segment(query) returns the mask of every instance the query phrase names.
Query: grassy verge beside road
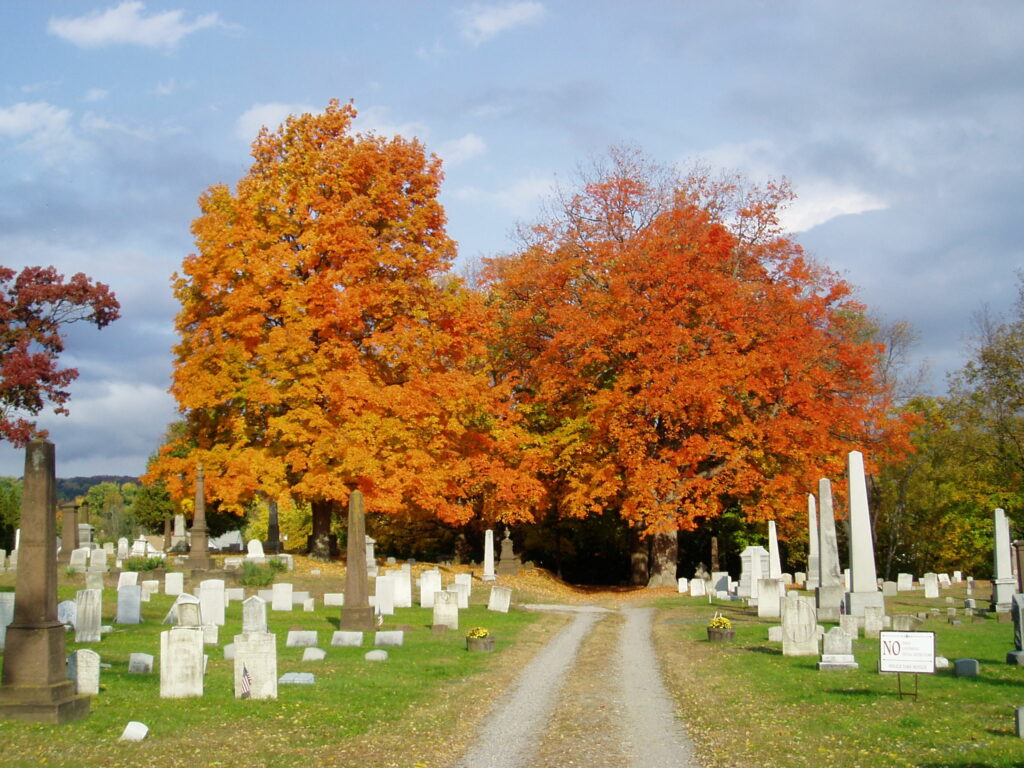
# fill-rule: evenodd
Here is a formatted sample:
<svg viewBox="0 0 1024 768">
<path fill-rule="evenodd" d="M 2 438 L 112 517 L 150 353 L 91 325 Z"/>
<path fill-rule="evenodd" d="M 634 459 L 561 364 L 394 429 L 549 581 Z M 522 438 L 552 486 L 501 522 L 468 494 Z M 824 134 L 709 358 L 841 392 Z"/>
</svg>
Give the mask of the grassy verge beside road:
<svg viewBox="0 0 1024 768">
<path fill-rule="evenodd" d="M 887 600 L 888 613 L 913 613 L 939 607 L 943 614 L 927 620 L 919 629 L 935 632 L 937 653 L 950 659 L 969 657 L 979 659 L 982 673 L 974 679 L 955 678 L 951 669 L 920 677 L 919 699 L 898 697 L 897 676 L 878 674 L 879 640 L 857 639 L 853 645 L 859 671 L 818 672 L 815 657 L 783 657 L 780 644 L 767 642 L 768 621 L 758 621 L 754 611 L 730 602 L 712 605 L 699 598 L 676 598 L 661 601 L 655 637 L 667 682 L 676 699 L 680 717 L 687 722 L 705 768 L 839 766 L 854 768 L 937 767 L 1009 768 L 1024 765 L 1024 741 L 1015 736 L 1014 707 L 1024 706 L 1024 669 L 1005 665 L 1005 653 L 1013 648 L 1013 624 L 998 622 L 993 616 L 956 626 L 947 623 L 945 601 L 902 596 Z M 732 643 L 709 643 L 704 626 L 717 609 L 732 620 L 737 634 Z M 904 676 L 904 690 L 913 688 L 913 677 Z M 962 591 L 944 592 L 957 595 L 956 605 L 962 606 Z M 987 594 L 979 585 L 975 595 Z"/>
</svg>

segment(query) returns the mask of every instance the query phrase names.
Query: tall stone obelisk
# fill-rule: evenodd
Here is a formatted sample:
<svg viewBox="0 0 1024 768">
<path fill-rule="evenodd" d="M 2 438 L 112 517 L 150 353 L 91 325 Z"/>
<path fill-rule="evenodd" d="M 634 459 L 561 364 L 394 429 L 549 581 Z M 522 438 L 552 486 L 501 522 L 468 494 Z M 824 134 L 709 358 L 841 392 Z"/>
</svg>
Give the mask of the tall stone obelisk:
<svg viewBox="0 0 1024 768">
<path fill-rule="evenodd" d="M 339 628 L 343 630 L 370 631 L 374 630 L 374 618 L 368 597 L 369 586 L 366 561 L 364 500 L 361 492 L 357 489 L 350 494 L 348 512 L 347 545 L 347 554 L 344 604 L 341 609 Z"/>
<path fill-rule="evenodd" d="M 485 534 L 484 559 L 483 566 L 482 581 L 496 581 L 494 549 L 494 535 L 492 529 L 486 529 Z"/>
<path fill-rule="evenodd" d="M 35 440 L 27 445 L 22 495 L 19 561 L 15 585 L 15 605 L 13 619 L 7 628 L 0 694 L 0 718 L 32 722 L 61 723 L 77 720 L 88 715 L 90 697 L 75 695 L 73 683 L 67 679 L 65 627 L 57 618 L 57 584 L 55 454 L 53 443 Z"/>
<path fill-rule="evenodd" d="M 880 607 L 884 610 L 884 597 L 878 587 L 872 534 L 862 453 L 852 450 L 848 455 L 848 486 L 849 508 L 851 589 L 846 594 L 846 614 L 856 616 L 863 616 L 865 606 Z"/>
<path fill-rule="evenodd" d="M 200 571 L 210 570 L 213 566 L 213 561 L 209 553 L 209 539 L 205 513 L 205 500 L 204 473 L 201 465 L 197 465 L 193 524 L 190 533 L 189 555 L 186 567 L 191 570 Z"/>
<path fill-rule="evenodd" d="M 808 494 L 808 544 L 807 577 L 805 588 L 809 590 L 815 590 L 819 584 L 819 539 L 816 504 L 814 494 Z"/>
<path fill-rule="evenodd" d="M 1001 613 L 1010 612 L 1016 581 L 1012 575 L 1009 524 L 1003 509 L 997 508 L 994 512 L 994 539 L 992 593 L 990 604 L 992 610 Z"/>
<path fill-rule="evenodd" d="M 826 477 L 819 480 L 819 497 L 818 504 L 820 516 L 819 525 L 819 584 L 816 590 L 816 607 L 819 620 L 838 621 L 840 614 L 840 606 L 843 602 L 845 590 L 840 566 L 831 488 L 831 483 Z"/>
</svg>

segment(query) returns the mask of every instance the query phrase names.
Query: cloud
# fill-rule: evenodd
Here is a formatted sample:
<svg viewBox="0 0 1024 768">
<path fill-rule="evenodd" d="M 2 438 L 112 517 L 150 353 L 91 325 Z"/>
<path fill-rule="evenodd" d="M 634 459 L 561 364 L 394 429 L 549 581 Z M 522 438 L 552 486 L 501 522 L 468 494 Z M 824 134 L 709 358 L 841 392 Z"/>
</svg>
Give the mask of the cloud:
<svg viewBox="0 0 1024 768">
<path fill-rule="evenodd" d="M 469 133 L 458 139 L 442 142 L 437 149 L 437 154 L 442 157 L 448 166 L 454 166 L 468 161 L 486 153 L 487 147 L 485 141 L 474 133 Z"/>
<path fill-rule="evenodd" d="M 183 38 L 197 31 L 223 24 L 216 13 L 204 14 L 191 23 L 183 21 L 184 11 L 175 10 L 144 16 L 145 4 L 136 0 L 132 0 L 103 11 L 97 11 L 80 17 L 51 17 L 47 31 L 81 48 L 97 48 L 121 44 L 168 50 L 174 49 Z"/>
<path fill-rule="evenodd" d="M 888 204 L 882 200 L 858 189 L 836 185 L 826 181 L 818 181 L 796 188 L 797 199 L 781 213 L 780 222 L 785 230 L 796 233 L 806 231 L 838 217 L 888 209 Z"/>
<path fill-rule="evenodd" d="M 546 13 L 545 7 L 539 2 L 528 0 L 521 2 L 514 2 L 498 6 L 474 4 L 460 11 L 461 23 L 460 34 L 477 46 L 503 32 L 524 25 L 538 22 Z"/>
<path fill-rule="evenodd" d="M 156 95 L 164 96 L 173 94 L 177 90 L 178 86 L 176 79 L 172 77 L 167 80 L 159 82 L 154 88 L 153 91 Z"/>
<path fill-rule="evenodd" d="M 72 114 L 69 110 L 56 107 L 46 102 L 19 102 L 10 107 L 0 108 L 0 139 L 5 138 L 16 140 L 20 149 L 38 154 L 49 162 L 56 162 L 82 149 L 83 145 L 76 137 L 70 125 Z"/>
<path fill-rule="evenodd" d="M 271 130 L 277 129 L 286 119 L 290 115 L 298 115 L 306 113 L 317 113 L 317 109 L 308 105 L 296 103 L 289 104 L 276 102 L 256 104 L 251 107 L 236 120 L 236 136 L 248 142 L 252 141 L 264 126 Z"/>
<path fill-rule="evenodd" d="M 536 215 L 543 202 L 550 197 L 554 189 L 552 178 L 538 174 L 531 174 L 514 181 L 498 190 L 486 190 L 473 186 L 460 187 L 452 192 L 453 197 L 458 200 L 488 205 L 495 204 L 517 217 L 526 217 Z"/>
<path fill-rule="evenodd" d="M 429 132 L 424 124 L 416 122 L 409 122 L 403 123 L 394 121 L 390 116 L 390 112 L 386 107 L 376 106 L 359 109 L 354 125 L 356 130 L 363 133 L 373 133 L 379 136 L 401 136 L 408 139 L 415 137 L 425 139 Z"/>
<path fill-rule="evenodd" d="M 92 103 L 104 100 L 109 95 L 109 91 L 101 88 L 93 88 L 88 90 L 87 90 L 83 97 L 84 102 Z"/>
</svg>

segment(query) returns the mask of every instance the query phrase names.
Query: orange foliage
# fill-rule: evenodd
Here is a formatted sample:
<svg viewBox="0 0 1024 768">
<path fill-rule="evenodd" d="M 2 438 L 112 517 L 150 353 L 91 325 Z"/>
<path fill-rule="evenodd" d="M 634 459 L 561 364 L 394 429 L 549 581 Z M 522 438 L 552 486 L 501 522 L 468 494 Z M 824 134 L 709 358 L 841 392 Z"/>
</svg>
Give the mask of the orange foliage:
<svg viewBox="0 0 1024 768">
<path fill-rule="evenodd" d="M 261 492 L 275 498 L 286 491 L 308 501 L 346 501 L 352 488 L 361 488 L 374 512 L 421 511 L 449 522 L 463 522 L 480 512 L 483 496 L 494 499 L 484 513 L 514 517 L 512 501 L 537 495 L 539 486 L 504 462 L 501 447 L 500 390 L 489 387 L 481 329 L 489 322 L 483 299 L 446 274 L 456 254 L 437 195 L 442 175 L 438 158 L 427 156 L 419 141 L 350 133 L 355 108 L 332 101 L 323 114 L 292 117 L 277 132 L 262 131 L 253 144 L 254 164 L 233 192 L 224 186 L 213 186 L 200 197 L 201 214 L 192 224 L 198 252 L 186 258 L 173 290 L 181 304 L 172 391 L 187 421 L 186 435 L 166 447 L 150 474 L 164 477 L 176 498 L 186 497 L 196 461 L 204 464 L 208 496 L 236 509 Z"/>
<path fill-rule="evenodd" d="M 857 447 L 871 457 L 906 446 L 906 425 L 889 417 L 889 397 L 873 373 L 880 346 L 871 342 L 862 307 L 851 299 L 848 285 L 809 259 L 778 227 L 777 212 L 790 196 L 782 185 L 760 190 L 699 175 L 674 180 L 635 153 L 616 151 L 611 167 L 562 200 L 555 217 L 531 229 L 521 252 L 489 262 L 487 275 L 499 316 L 494 361 L 499 377 L 515 389 L 514 411 L 534 435 L 533 451 L 561 515 L 581 517 L 605 508 L 619 509 L 622 517 L 648 534 L 693 526 L 696 518 L 719 515 L 725 505 L 740 502 L 750 520 L 804 518 L 807 493 L 821 476 L 840 476 L 846 452 Z"/>
</svg>

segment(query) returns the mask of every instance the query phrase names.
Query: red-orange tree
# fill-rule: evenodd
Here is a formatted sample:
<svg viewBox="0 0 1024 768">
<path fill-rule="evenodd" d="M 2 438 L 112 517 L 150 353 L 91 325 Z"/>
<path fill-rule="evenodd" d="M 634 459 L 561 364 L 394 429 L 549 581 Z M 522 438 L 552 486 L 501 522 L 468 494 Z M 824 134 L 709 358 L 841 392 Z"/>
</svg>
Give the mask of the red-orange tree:
<svg viewBox="0 0 1024 768">
<path fill-rule="evenodd" d="M 186 259 L 173 287 L 181 305 L 172 391 L 185 417 L 185 431 L 163 450 L 150 475 L 164 477 L 175 497 L 186 498 L 195 463 L 203 462 L 209 499 L 238 509 L 258 494 L 290 494 L 313 504 L 314 555 L 325 556 L 333 507 L 358 486 L 374 511 L 426 513 L 447 522 L 464 522 L 478 512 L 486 494 L 499 506 L 508 501 L 515 488 L 495 446 L 497 390 L 489 386 L 480 331 L 487 311 L 479 297 L 447 273 L 455 252 L 437 196 L 441 177 L 440 163 L 415 140 L 350 133 L 355 109 L 333 101 L 322 114 L 291 117 L 278 132 L 262 131 L 253 144 L 254 164 L 233 192 L 223 185 L 210 188 L 200 199 L 201 215 L 192 223 L 198 251 Z"/>
<path fill-rule="evenodd" d="M 840 475 L 847 450 L 859 447 L 871 458 L 901 443 L 906 429 L 888 418 L 889 398 L 873 373 L 880 346 L 871 342 L 862 307 L 851 299 L 848 285 L 807 258 L 779 228 L 776 214 L 789 195 L 782 185 L 759 190 L 695 175 L 679 180 L 630 151 L 615 151 L 610 164 L 575 193 L 561 196 L 554 216 L 526 232 L 522 251 L 489 263 L 490 288 L 500 317 L 493 358 L 500 377 L 515 386 L 515 411 L 533 431 L 557 516 L 579 517 L 614 508 L 634 531 L 663 543 L 655 584 L 675 579 L 675 532 L 740 503 L 748 520 L 803 520 L 806 494 L 819 477 Z"/>
</svg>

